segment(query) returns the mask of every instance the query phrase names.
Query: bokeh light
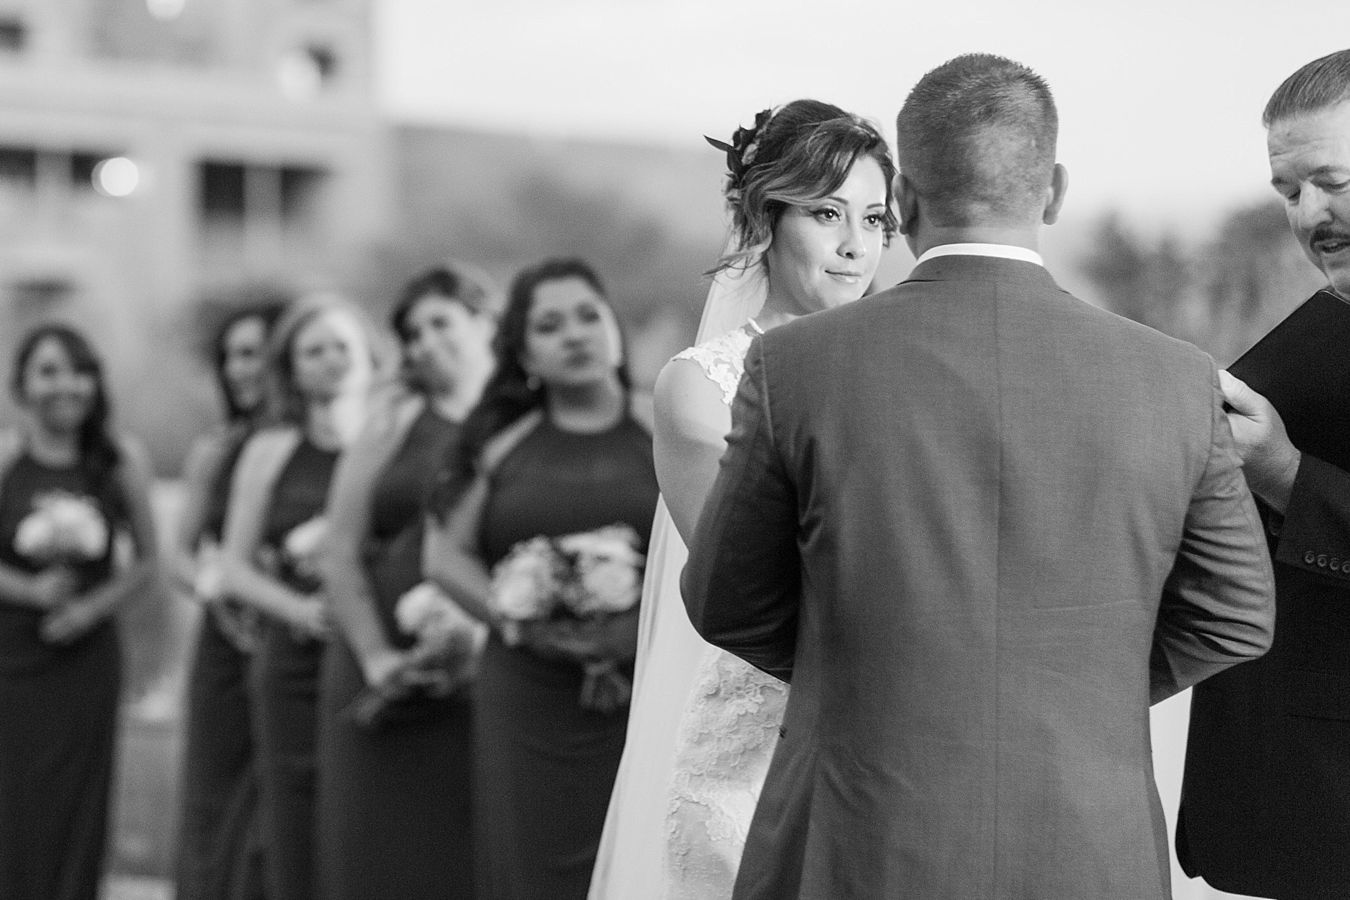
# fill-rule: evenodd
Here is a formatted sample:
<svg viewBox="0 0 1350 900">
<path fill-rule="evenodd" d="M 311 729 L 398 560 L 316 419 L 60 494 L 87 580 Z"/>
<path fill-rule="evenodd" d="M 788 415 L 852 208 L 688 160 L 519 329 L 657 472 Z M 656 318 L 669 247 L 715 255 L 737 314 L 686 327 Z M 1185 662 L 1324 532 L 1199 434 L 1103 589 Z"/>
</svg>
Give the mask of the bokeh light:
<svg viewBox="0 0 1350 900">
<path fill-rule="evenodd" d="M 146 0 L 147 9 L 152 16 L 163 21 L 170 21 L 179 17 L 183 11 L 187 0 Z"/>
<path fill-rule="evenodd" d="M 140 183 L 140 170 L 136 163 L 125 157 L 112 157 L 101 161 L 94 167 L 92 175 L 93 185 L 97 191 L 107 197 L 122 198 L 131 195 Z"/>
</svg>

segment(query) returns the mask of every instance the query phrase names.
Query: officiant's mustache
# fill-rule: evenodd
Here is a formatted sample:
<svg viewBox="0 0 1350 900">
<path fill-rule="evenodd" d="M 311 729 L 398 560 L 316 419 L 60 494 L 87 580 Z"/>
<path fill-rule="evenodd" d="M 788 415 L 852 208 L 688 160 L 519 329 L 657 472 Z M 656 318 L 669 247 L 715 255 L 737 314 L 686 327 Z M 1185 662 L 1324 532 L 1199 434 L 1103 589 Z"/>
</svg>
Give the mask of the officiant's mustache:
<svg viewBox="0 0 1350 900">
<path fill-rule="evenodd" d="M 1316 227 L 1309 240 L 1310 245 L 1315 245 L 1327 241 L 1350 242 L 1350 233 L 1324 225 Z"/>
</svg>

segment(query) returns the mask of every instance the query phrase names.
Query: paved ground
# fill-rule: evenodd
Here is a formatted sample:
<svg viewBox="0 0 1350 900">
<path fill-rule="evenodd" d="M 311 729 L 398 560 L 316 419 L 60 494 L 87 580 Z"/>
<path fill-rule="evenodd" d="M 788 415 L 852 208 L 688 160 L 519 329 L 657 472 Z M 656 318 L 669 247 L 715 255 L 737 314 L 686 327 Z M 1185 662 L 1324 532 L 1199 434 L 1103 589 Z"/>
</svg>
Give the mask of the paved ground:
<svg viewBox="0 0 1350 900">
<path fill-rule="evenodd" d="M 173 900 L 174 890 L 167 881 L 162 879 L 127 876 L 111 876 L 105 883 L 103 900 Z"/>
</svg>

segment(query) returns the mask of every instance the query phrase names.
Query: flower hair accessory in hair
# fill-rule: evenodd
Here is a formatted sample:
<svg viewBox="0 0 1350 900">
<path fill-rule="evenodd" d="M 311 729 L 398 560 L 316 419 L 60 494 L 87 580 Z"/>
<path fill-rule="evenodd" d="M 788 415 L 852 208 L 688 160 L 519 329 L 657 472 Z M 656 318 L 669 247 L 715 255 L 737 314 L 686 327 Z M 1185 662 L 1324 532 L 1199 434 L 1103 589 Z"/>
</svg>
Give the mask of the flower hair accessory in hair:
<svg viewBox="0 0 1350 900">
<path fill-rule="evenodd" d="M 728 187 L 726 193 L 729 200 L 738 199 L 742 181 L 745 173 L 753 162 L 758 151 L 763 129 L 774 115 L 777 109 L 765 109 L 757 113 L 752 127 L 738 127 L 733 134 L 731 144 L 706 136 L 705 140 L 712 146 L 726 153 L 729 176 Z"/>
</svg>

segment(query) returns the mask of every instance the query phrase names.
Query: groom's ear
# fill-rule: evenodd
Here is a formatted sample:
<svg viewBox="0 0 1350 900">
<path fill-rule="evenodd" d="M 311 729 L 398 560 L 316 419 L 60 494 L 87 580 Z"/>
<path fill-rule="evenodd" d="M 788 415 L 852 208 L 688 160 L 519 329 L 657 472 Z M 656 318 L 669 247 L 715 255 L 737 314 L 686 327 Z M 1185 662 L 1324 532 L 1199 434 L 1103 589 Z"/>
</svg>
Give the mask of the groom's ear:
<svg viewBox="0 0 1350 900">
<path fill-rule="evenodd" d="M 893 193 L 897 207 L 897 216 L 899 224 L 899 233 L 903 235 L 911 235 L 918 219 L 918 193 L 910 179 L 902 172 L 897 172 L 893 184 Z"/>
<path fill-rule="evenodd" d="M 1046 191 L 1046 204 L 1042 216 L 1043 223 L 1049 225 L 1054 224 L 1057 220 L 1068 190 L 1068 180 L 1067 169 L 1061 163 L 1056 163 L 1053 168 L 1051 181 Z"/>
</svg>

